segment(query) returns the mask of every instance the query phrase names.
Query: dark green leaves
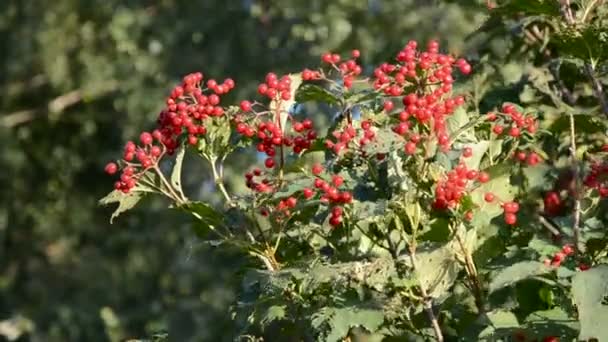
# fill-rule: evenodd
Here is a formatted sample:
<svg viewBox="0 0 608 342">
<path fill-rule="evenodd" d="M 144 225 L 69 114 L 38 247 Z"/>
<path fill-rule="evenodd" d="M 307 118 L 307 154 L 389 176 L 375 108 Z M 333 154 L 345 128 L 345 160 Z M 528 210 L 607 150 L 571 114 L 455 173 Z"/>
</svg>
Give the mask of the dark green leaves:
<svg viewBox="0 0 608 342">
<path fill-rule="evenodd" d="M 578 309 L 581 328 L 579 340 L 583 340 L 596 339 L 600 341 L 608 340 L 608 329 L 606 329 L 606 322 L 608 322 L 608 265 L 603 264 L 595 267 L 586 271 L 578 273 L 574 276 L 572 283 L 572 294 L 574 298 L 574 303 Z"/>
<path fill-rule="evenodd" d="M 339 104 L 339 100 L 336 96 L 326 89 L 314 84 L 308 83 L 302 85 L 296 93 L 296 102 L 300 103 L 311 102 L 318 102 L 325 103 L 329 105 L 334 105 Z"/>
</svg>

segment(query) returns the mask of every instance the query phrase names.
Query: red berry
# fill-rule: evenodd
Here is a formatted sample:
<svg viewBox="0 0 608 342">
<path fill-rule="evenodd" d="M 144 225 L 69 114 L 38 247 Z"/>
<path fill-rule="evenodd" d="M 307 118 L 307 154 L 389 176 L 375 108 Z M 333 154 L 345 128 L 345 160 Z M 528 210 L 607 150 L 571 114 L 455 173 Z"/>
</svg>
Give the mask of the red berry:
<svg viewBox="0 0 608 342">
<path fill-rule="evenodd" d="M 558 337 L 554 336 L 548 336 L 543 339 L 543 342 L 559 342 L 560 339 Z"/>
<path fill-rule="evenodd" d="M 570 255 L 574 253 L 574 249 L 572 245 L 564 245 L 562 249 L 562 252 L 566 254 L 566 255 Z"/>
<path fill-rule="evenodd" d="M 514 214 L 518 212 L 519 210 L 519 204 L 516 202 L 507 202 L 503 204 L 503 209 L 505 213 L 512 213 Z"/>
<path fill-rule="evenodd" d="M 469 211 L 466 212 L 464 218 L 467 221 L 471 221 L 473 218 L 473 212 L 469 210 Z"/>
<path fill-rule="evenodd" d="M 494 127 L 493 125 L 492 131 L 497 135 L 499 135 L 503 133 L 504 129 L 504 127 L 500 125 L 495 125 Z"/>
<path fill-rule="evenodd" d="M 313 190 L 309 188 L 305 188 L 304 190 L 303 188 L 303 194 L 305 198 L 306 199 L 310 199 L 313 195 L 314 197 L 314 192 Z"/>
<path fill-rule="evenodd" d="M 493 202 L 495 198 L 494 194 L 489 192 L 484 195 L 484 200 L 489 203 Z"/>
<path fill-rule="evenodd" d="M 286 199 L 285 202 L 288 208 L 294 208 L 297 204 L 297 199 L 294 197 L 290 197 Z"/>
<path fill-rule="evenodd" d="M 507 223 L 509 225 L 515 225 L 517 221 L 517 217 L 515 214 L 511 213 L 505 213 L 504 217 L 505 223 Z"/>
<path fill-rule="evenodd" d="M 467 158 L 472 156 L 473 154 L 472 148 L 470 147 L 465 147 L 463 150 L 463 157 Z"/>
<path fill-rule="evenodd" d="M 383 107 L 386 112 L 388 112 L 392 111 L 394 107 L 394 103 L 392 101 L 388 101 L 388 100 L 384 102 Z"/>
<path fill-rule="evenodd" d="M 349 192 L 342 192 L 340 195 L 340 201 L 343 203 L 349 203 L 351 202 L 353 198 L 351 193 Z"/>
<path fill-rule="evenodd" d="M 274 159 L 269 157 L 265 161 L 265 166 L 268 168 L 273 168 L 275 166 L 275 162 Z"/>
<path fill-rule="evenodd" d="M 251 102 L 244 100 L 240 102 L 240 107 L 242 111 L 247 112 L 251 111 L 252 107 L 252 106 Z"/>
<path fill-rule="evenodd" d="M 111 162 L 107 164 L 104 169 L 107 174 L 112 175 L 116 173 L 118 169 L 117 165 L 115 163 Z"/>
<path fill-rule="evenodd" d="M 410 141 L 405 144 L 405 153 L 409 155 L 413 155 L 416 151 L 417 146 L 416 145 L 415 143 Z"/>
<path fill-rule="evenodd" d="M 340 225 L 342 221 L 342 220 L 341 216 L 331 216 L 329 221 L 330 225 L 331 225 L 335 227 Z"/>
<path fill-rule="evenodd" d="M 539 163 L 540 162 L 540 158 L 535 152 L 531 152 L 528 156 L 527 160 L 527 164 L 530 166 L 533 166 Z"/>
<path fill-rule="evenodd" d="M 140 136 L 140 142 L 144 145 L 149 145 L 153 142 L 153 138 L 151 134 L 147 132 L 143 132 Z"/>
<path fill-rule="evenodd" d="M 509 135 L 512 137 L 519 137 L 521 133 L 520 129 L 519 128 L 514 126 L 515 127 L 511 127 L 509 131 Z"/>
<path fill-rule="evenodd" d="M 526 160 L 527 156 L 525 152 L 521 151 L 515 153 L 515 158 L 520 161 L 522 162 Z"/>
<path fill-rule="evenodd" d="M 359 58 L 360 56 L 360 51 L 356 49 L 354 50 L 352 50 L 351 55 L 354 58 Z"/>
<path fill-rule="evenodd" d="M 579 263 L 579 268 L 581 271 L 585 271 L 589 269 L 590 267 L 589 265 L 582 263 L 580 265 Z"/>
<path fill-rule="evenodd" d="M 333 177 L 332 175 L 332 182 L 335 187 L 339 187 L 343 184 L 344 180 L 343 177 L 342 177 L 338 175 L 334 175 Z"/>
<path fill-rule="evenodd" d="M 321 174 L 322 173 L 324 169 L 322 165 L 318 164 L 316 164 L 312 166 L 312 173 L 317 176 Z"/>
<path fill-rule="evenodd" d="M 483 171 L 479 173 L 478 180 L 481 183 L 485 183 L 489 181 L 490 179 L 490 177 L 488 173 Z"/>
</svg>

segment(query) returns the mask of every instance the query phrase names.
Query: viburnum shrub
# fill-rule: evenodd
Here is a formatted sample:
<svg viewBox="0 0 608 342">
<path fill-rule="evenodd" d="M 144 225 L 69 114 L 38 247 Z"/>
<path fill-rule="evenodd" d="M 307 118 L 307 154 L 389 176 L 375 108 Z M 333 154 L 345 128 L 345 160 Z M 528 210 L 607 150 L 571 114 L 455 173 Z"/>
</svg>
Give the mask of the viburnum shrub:
<svg viewBox="0 0 608 342">
<path fill-rule="evenodd" d="M 442 52 L 436 40 L 422 46 L 411 40 L 389 61 L 373 68 L 363 63 L 359 49 L 345 55 L 329 52 L 322 55 L 319 67 L 285 75 L 269 72 L 257 88 L 257 96 L 230 105 L 221 99 L 236 86 L 230 78 L 221 83 L 200 73 L 189 74 L 169 94 L 154 131 L 141 133 L 138 142 L 127 142 L 121 159 L 106 165 L 105 172 L 116 177 L 113 191 L 101 203 L 119 203 L 113 217 L 133 207 L 144 194 L 152 193 L 167 196 L 173 207 L 194 216 L 196 231 L 221 246 L 231 245 L 256 261 L 243 275 L 243 286 L 233 314 L 241 330 L 233 334 L 252 341 L 264 335 L 269 340 L 320 340 L 327 341 L 380 340 L 391 337 L 401 340 L 482 340 L 553 341 L 577 337 L 603 339 L 608 333 L 591 321 L 608 323 L 606 253 L 604 234 L 582 239 L 582 216 L 590 224 L 601 225 L 601 198 L 608 196 L 608 168 L 603 147 L 584 156 L 591 162 L 576 161 L 575 172 L 561 172 L 544 148 L 551 134 L 538 120 L 540 110 L 505 101 L 482 113 L 479 95 L 466 82 L 475 69 L 465 59 Z M 213 179 L 225 202 L 220 208 L 187 197 L 181 185 L 182 161 L 186 152 L 201 156 L 212 170 Z M 231 154 L 255 150 L 259 161 L 241 175 L 248 192 L 230 193 L 223 180 L 224 161 Z M 314 117 L 332 115 L 330 128 L 315 124 Z M 559 173 L 555 186 L 537 186 Z"/>
</svg>

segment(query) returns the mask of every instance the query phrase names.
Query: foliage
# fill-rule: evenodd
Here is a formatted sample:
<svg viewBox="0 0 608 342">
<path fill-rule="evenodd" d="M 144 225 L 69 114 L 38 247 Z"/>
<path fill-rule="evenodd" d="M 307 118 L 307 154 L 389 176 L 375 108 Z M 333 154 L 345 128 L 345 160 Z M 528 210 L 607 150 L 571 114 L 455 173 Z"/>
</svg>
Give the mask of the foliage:
<svg viewBox="0 0 608 342">
<path fill-rule="evenodd" d="M 490 12 L 483 29 L 469 37 L 472 45 L 503 40 L 510 52 L 480 48 L 474 74 L 468 61 L 440 53 L 437 40 L 422 46 L 411 40 L 390 60 L 375 67 L 372 74 L 365 77 L 360 50 L 353 50 L 348 58 L 331 52 L 322 53 L 320 67 L 282 76 L 269 72 L 257 89 L 261 100 L 241 100 L 238 110 L 221 99 L 235 86 L 228 79 L 221 83 L 197 73 L 187 75 L 171 92 L 153 133 L 141 133 L 139 146 L 129 141 L 121 161 L 106 165 L 107 174 L 121 173 L 114 186 L 126 200 L 141 184 L 168 198 L 174 207 L 192 213 L 218 245 L 231 246 L 258 261 L 259 268 L 245 273 L 234 317 L 243 338 L 279 336 L 283 339 L 337 341 L 356 339 L 454 339 L 466 336 L 469 340 L 604 339 L 605 331 L 594 318 L 605 316 L 605 291 L 606 235 L 598 230 L 604 223 L 602 198 L 608 196 L 604 162 L 605 116 L 608 112 L 601 73 L 604 67 L 604 14 L 594 1 L 578 3 L 510 0 L 488 4 Z M 212 171 L 214 183 L 224 198 L 224 208 L 188 201 L 179 183 L 167 182 L 163 165 L 177 148 L 202 156 Z M 223 160 L 237 148 L 255 147 L 263 157 L 264 169 L 254 167 L 243 175 L 249 191 L 239 194 L 229 192 L 223 182 Z M 321 133 L 310 118 L 321 107 L 333 114 L 331 127 Z M 222 139 L 207 133 L 207 126 L 222 132 Z M 179 175 L 183 158 L 177 157 L 173 167 Z"/>
</svg>

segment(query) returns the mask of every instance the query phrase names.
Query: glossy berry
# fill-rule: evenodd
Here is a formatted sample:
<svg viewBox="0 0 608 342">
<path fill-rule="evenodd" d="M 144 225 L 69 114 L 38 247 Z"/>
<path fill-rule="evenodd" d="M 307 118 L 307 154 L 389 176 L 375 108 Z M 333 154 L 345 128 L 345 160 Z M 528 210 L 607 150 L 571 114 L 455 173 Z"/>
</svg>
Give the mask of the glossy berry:
<svg viewBox="0 0 608 342">
<path fill-rule="evenodd" d="M 321 174 L 322 173 L 324 169 L 322 165 L 318 164 L 316 164 L 312 166 L 312 173 L 317 176 Z"/>
<path fill-rule="evenodd" d="M 511 225 L 515 225 L 517 221 L 517 217 L 515 214 L 511 213 L 505 213 L 504 218 L 506 224 Z"/>
<path fill-rule="evenodd" d="M 466 158 L 468 158 L 472 156 L 473 155 L 473 151 L 471 147 L 465 147 L 463 150 L 462 156 Z"/>
<path fill-rule="evenodd" d="M 275 165 L 275 161 L 274 159 L 269 157 L 269 158 L 266 159 L 264 165 L 268 168 L 273 168 Z"/>
<path fill-rule="evenodd" d="M 247 112 L 251 111 L 252 107 L 252 106 L 251 102 L 244 100 L 240 102 L 240 109 L 245 112 Z"/>
<path fill-rule="evenodd" d="M 115 163 L 111 162 L 112 163 L 108 163 L 105 167 L 104 170 L 107 174 L 112 175 L 116 173 L 118 169 L 117 165 Z"/>
<path fill-rule="evenodd" d="M 488 173 L 483 171 L 479 173 L 478 180 L 481 183 L 485 183 L 489 181 L 490 179 L 490 177 Z"/>
<path fill-rule="evenodd" d="M 495 198 L 495 195 L 493 193 L 489 193 L 489 192 L 484 195 L 484 200 L 489 203 L 493 202 Z"/>
<path fill-rule="evenodd" d="M 297 199 L 294 197 L 290 197 L 286 199 L 285 202 L 288 208 L 294 208 L 297 204 Z"/>
<path fill-rule="evenodd" d="M 309 199 L 314 196 L 314 192 L 313 190 L 309 188 L 305 188 L 304 190 L 303 188 L 303 195 L 305 199 Z"/>
</svg>

